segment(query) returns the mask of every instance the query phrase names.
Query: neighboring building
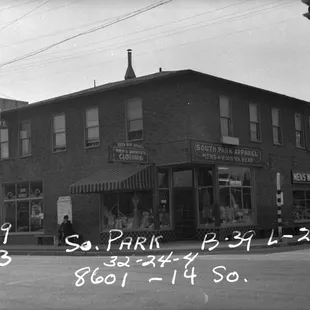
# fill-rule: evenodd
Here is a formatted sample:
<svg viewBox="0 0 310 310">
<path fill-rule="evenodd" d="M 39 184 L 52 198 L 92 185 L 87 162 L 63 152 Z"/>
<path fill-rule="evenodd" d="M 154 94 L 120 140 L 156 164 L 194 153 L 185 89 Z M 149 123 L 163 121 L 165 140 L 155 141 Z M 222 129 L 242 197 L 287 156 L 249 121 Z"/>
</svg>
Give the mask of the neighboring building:
<svg viewBox="0 0 310 310">
<path fill-rule="evenodd" d="M 110 228 L 123 228 L 125 235 L 141 236 L 162 233 L 167 240 L 190 238 L 202 238 L 206 232 L 218 230 L 222 239 L 235 230 L 245 232 L 251 229 L 269 231 L 277 226 L 276 187 L 276 173 L 280 172 L 284 176 L 283 185 L 284 196 L 283 217 L 284 227 L 310 226 L 310 128 L 308 102 L 303 101 L 190 70 L 160 72 L 136 78 L 132 68 L 127 71 L 125 80 L 32 104 L 15 110 L 2 112 L 2 117 L 8 124 L 8 141 L 1 141 L 1 151 L 6 142 L 9 146 L 9 155 L 1 158 L 0 171 L 3 185 L 2 196 L 2 222 L 9 221 L 13 224 L 9 243 L 35 243 L 33 235 L 44 230 L 45 234 L 55 234 L 57 227 L 57 205 L 65 207 L 72 202 L 73 227 L 87 239 L 98 243 L 106 241 Z M 149 162 L 155 163 L 158 170 L 158 192 L 154 176 L 154 166 L 116 163 L 109 163 L 110 146 L 123 142 L 137 143 L 148 150 Z M 123 147 L 114 148 L 114 159 L 141 162 L 146 158 L 147 154 L 144 149 L 130 155 L 122 153 Z M 140 200 L 137 205 L 133 198 L 135 189 Z"/>
<path fill-rule="evenodd" d="M 12 99 L 4 98 L 0 98 L 0 110 L 3 111 L 19 108 L 28 105 L 28 102 L 21 101 Z"/>
</svg>

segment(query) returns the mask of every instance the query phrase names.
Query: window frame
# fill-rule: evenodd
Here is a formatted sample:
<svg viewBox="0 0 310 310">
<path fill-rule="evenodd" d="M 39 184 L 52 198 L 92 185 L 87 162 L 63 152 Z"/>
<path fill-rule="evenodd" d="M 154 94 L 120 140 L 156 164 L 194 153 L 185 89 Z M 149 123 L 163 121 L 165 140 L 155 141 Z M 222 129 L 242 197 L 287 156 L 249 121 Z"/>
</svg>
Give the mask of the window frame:
<svg viewBox="0 0 310 310">
<path fill-rule="evenodd" d="M 228 227 L 242 226 L 255 225 L 257 224 L 257 218 L 256 199 L 255 195 L 256 191 L 255 180 L 255 169 L 252 168 L 254 167 L 240 165 L 236 166 L 227 164 L 220 164 L 216 165 L 215 169 L 217 169 L 216 174 L 217 179 L 216 184 L 218 193 L 217 194 L 217 202 L 219 206 L 221 205 L 220 190 L 224 188 L 229 188 L 229 196 L 231 200 L 232 194 L 232 188 L 240 188 L 241 192 L 242 210 L 245 210 L 244 205 L 243 189 L 250 189 L 251 199 L 250 197 L 251 207 L 251 218 L 252 224 L 246 223 L 221 223 L 221 227 L 225 228 Z M 243 185 L 239 186 L 228 184 L 227 183 L 222 185 L 220 184 L 220 180 L 219 167 L 228 168 L 244 168 L 249 169 L 250 173 L 250 185 Z M 221 213 L 219 216 L 221 217 Z"/>
<path fill-rule="evenodd" d="M 295 144 L 296 148 L 301 149 L 305 149 L 306 146 L 305 135 L 304 117 L 302 113 L 294 113 L 294 117 L 295 135 Z M 296 116 L 298 115 L 300 116 L 301 124 L 301 130 L 297 130 L 296 125 Z M 298 133 L 302 134 L 299 136 L 301 137 L 300 140 L 303 141 L 303 145 L 297 145 L 297 133 Z"/>
<path fill-rule="evenodd" d="M 10 182 L 5 182 L 1 183 L 3 194 L 4 192 L 4 188 L 6 185 L 10 185 L 10 184 L 15 186 L 16 197 L 11 199 L 5 199 L 4 193 L 1 202 L 2 207 L 1 214 L 0 214 L 3 220 L 4 220 L 4 207 L 5 203 L 9 202 L 13 202 L 14 203 L 15 213 L 15 227 L 16 231 L 10 231 L 10 234 L 15 235 L 33 235 L 40 234 L 44 233 L 45 208 L 45 187 L 44 180 L 42 178 L 38 178 L 34 179 L 28 179 L 24 181 L 19 180 Z M 43 229 L 41 230 L 35 231 L 31 231 L 31 217 L 32 219 L 31 212 L 31 202 L 38 200 L 42 201 L 43 205 Z M 23 201 L 27 201 L 28 203 L 29 219 L 29 231 L 17 231 L 17 206 L 18 202 L 22 202 Z M 30 197 L 30 186 L 31 182 L 41 182 L 42 186 L 42 197 L 41 195 L 37 197 Z M 28 184 L 28 197 L 24 198 L 18 198 L 17 195 L 17 185 L 25 182 L 29 183 Z"/>
<path fill-rule="evenodd" d="M 18 155 L 20 158 L 24 157 L 28 157 L 32 155 L 32 125 L 31 120 L 26 120 L 19 122 L 18 127 Z M 21 131 L 21 125 L 27 123 L 25 124 L 29 123 L 30 125 L 30 137 L 25 138 L 21 139 L 20 135 Z M 24 140 L 29 140 L 29 143 L 30 153 L 24 154 L 20 153 L 22 152 L 22 141 Z"/>
<path fill-rule="evenodd" d="M 276 145 L 283 146 L 283 140 L 282 123 L 282 114 L 280 109 L 278 108 L 271 108 L 271 112 L 272 130 L 273 144 Z M 274 110 L 278 112 L 278 120 L 279 124 L 278 126 L 274 125 L 273 114 L 273 112 Z M 275 142 L 274 135 L 274 128 L 277 128 L 278 140 L 282 140 L 279 142 Z M 279 139 L 279 135 L 280 137 L 282 139 Z"/>
<path fill-rule="evenodd" d="M 2 141 L 1 138 L 1 132 L 0 135 L 0 159 L 1 161 L 6 160 L 10 158 L 10 148 L 9 139 L 10 141 L 9 136 L 9 128 L 7 127 L 3 128 L 0 129 L 1 130 L 6 130 L 7 132 L 7 141 Z M 2 157 L 2 150 L 3 144 L 7 144 L 8 154 L 8 156 L 6 157 Z"/>
<path fill-rule="evenodd" d="M 303 196 L 304 196 L 302 201 L 305 203 L 305 211 L 306 209 L 307 211 L 308 209 L 310 213 L 310 207 L 309 209 L 307 207 L 307 203 L 308 201 L 309 203 L 310 199 L 307 199 L 307 195 L 306 192 L 310 192 L 310 190 L 306 187 L 302 186 L 300 187 L 294 186 L 292 189 L 293 206 L 292 210 L 293 214 L 293 219 L 294 223 L 309 223 L 310 221 L 310 219 L 303 219 L 297 220 L 296 221 L 294 211 L 295 213 L 294 206 L 294 202 L 298 200 L 300 201 L 302 199 L 294 199 L 294 192 L 299 191 L 299 192 L 303 192 Z"/>
<path fill-rule="evenodd" d="M 228 135 L 229 137 L 233 137 L 233 128 L 232 111 L 232 103 L 230 97 L 229 97 L 226 95 L 219 95 L 219 105 L 220 123 L 220 128 L 221 136 L 224 136 L 223 134 L 222 125 L 222 119 L 227 120 L 228 122 Z M 229 118 L 225 116 L 222 116 L 221 105 L 221 98 L 226 98 L 228 99 L 229 109 L 228 108 L 229 114 Z"/>
<path fill-rule="evenodd" d="M 250 140 L 253 142 L 262 142 L 261 121 L 261 116 L 260 118 L 261 113 L 260 112 L 260 108 L 259 104 L 254 102 L 250 102 L 249 105 L 249 114 L 250 132 Z M 257 121 L 255 121 L 251 120 L 251 106 L 256 106 Z M 253 139 L 251 133 L 251 125 L 254 124 L 256 125 L 256 139 Z"/>
<path fill-rule="evenodd" d="M 66 113 L 62 112 L 62 113 L 54 114 L 53 113 L 51 122 L 52 128 L 52 153 L 56 153 L 65 152 L 67 149 L 67 132 L 66 127 L 67 129 L 66 122 Z M 54 125 L 54 121 L 55 117 L 63 115 L 64 117 L 65 123 L 65 127 L 64 131 L 55 133 L 54 130 L 55 130 Z M 59 149 L 54 145 L 56 141 L 55 137 L 56 135 L 57 134 L 65 132 L 65 137 L 66 141 L 65 148 L 63 149 L 59 148 Z"/>
<path fill-rule="evenodd" d="M 129 142 L 143 141 L 144 137 L 144 116 L 143 103 L 143 99 L 139 97 L 132 97 L 134 98 L 127 99 L 125 102 L 125 119 L 126 137 L 126 141 Z M 133 101 L 135 100 L 139 100 L 141 103 L 142 114 L 142 118 L 138 118 L 129 120 L 128 117 L 128 109 L 129 101 Z M 142 120 L 142 129 L 139 130 L 142 130 L 141 138 L 135 139 L 129 139 L 129 131 L 130 133 L 129 126 L 130 122 L 134 121 L 138 121 L 136 120 Z M 134 132 L 133 130 L 132 132 Z"/>
<path fill-rule="evenodd" d="M 84 146 L 86 149 L 98 147 L 100 146 L 100 123 L 99 110 L 98 106 L 92 106 L 94 107 L 89 107 L 84 110 L 84 120 L 85 124 L 84 129 Z M 91 110 L 97 110 L 98 121 L 98 125 L 94 126 L 88 126 L 87 121 L 87 112 Z M 88 130 L 93 128 L 97 128 L 98 126 L 98 140 L 93 140 L 93 142 L 88 142 Z M 89 143 L 90 143 L 90 145 L 86 145 Z"/>
</svg>

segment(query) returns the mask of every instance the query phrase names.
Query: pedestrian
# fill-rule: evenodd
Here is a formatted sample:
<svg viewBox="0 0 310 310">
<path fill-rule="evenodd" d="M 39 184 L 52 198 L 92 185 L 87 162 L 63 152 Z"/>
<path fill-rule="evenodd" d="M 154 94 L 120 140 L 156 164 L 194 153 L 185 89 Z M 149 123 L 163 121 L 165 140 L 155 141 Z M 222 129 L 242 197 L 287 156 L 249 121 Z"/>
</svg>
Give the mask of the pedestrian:
<svg viewBox="0 0 310 310">
<path fill-rule="evenodd" d="M 70 220 L 69 219 L 68 215 L 65 215 L 62 223 L 59 228 L 58 233 L 58 245 L 64 245 L 66 237 L 76 234 L 75 233 L 73 229 L 73 226 Z"/>
</svg>

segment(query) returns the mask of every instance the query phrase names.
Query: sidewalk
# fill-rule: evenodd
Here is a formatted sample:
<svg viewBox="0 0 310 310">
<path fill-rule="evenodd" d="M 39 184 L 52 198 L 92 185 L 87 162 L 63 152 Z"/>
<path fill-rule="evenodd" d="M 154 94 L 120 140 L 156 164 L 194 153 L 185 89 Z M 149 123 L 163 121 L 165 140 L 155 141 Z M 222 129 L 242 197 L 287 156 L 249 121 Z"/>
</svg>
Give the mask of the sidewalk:
<svg viewBox="0 0 310 310">
<path fill-rule="evenodd" d="M 247 242 L 245 241 L 239 247 L 230 248 L 229 245 L 236 245 L 241 242 L 238 240 L 220 242 L 217 247 L 210 251 L 208 249 L 216 246 L 215 242 L 206 243 L 204 249 L 202 249 L 202 242 L 198 241 L 180 241 L 160 244 L 159 250 L 154 243 L 153 249 L 149 249 L 149 245 L 145 243 L 145 250 L 142 250 L 139 246 L 134 250 L 134 242 L 129 249 L 124 245 L 122 250 L 119 249 L 120 245 L 111 244 L 111 249 L 107 252 L 107 245 L 92 245 L 92 248 L 88 251 L 83 251 L 79 249 L 73 252 L 68 253 L 65 249 L 73 249 L 73 247 L 63 246 L 59 247 L 50 245 L 0 245 L 0 250 L 7 250 L 10 255 L 38 255 L 61 256 L 128 256 L 135 255 L 139 256 L 150 255 L 168 255 L 172 250 L 174 254 L 187 254 L 191 252 L 208 255 L 209 254 L 224 254 L 235 253 L 246 254 L 256 250 L 271 248 L 288 248 L 304 244 L 310 245 L 305 239 L 297 241 L 304 236 L 300 235 L 289 239 L 284 239 L 276 244 L 268 245 L 269 238 L 263 239 L 254 239 L 251 241 L 250 252 L 247 251 Z M 272 241 L 276 241 L 275 237 Z"/>
</svg>

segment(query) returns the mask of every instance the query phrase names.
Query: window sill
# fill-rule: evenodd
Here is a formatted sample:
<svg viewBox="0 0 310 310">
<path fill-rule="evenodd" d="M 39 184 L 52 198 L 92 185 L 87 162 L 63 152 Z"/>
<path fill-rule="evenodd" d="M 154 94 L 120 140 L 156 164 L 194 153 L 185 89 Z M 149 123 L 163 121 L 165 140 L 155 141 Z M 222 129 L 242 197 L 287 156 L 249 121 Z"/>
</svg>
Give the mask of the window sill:
<svg viewBox="0 0 310 310">
<path fill-rule="evenodd" d="M 31 157 L 32 155 L 33 154 L 28 154 L 26 155 L 22 155 L 18 156 L 19 159 Z"/>
<path fill-rule="evenodd" d="M 263 143 L 262 140 L 250 140 L 250 143 L 262 144 Z"/>
<path fill-rule="evenodd" d="M 302 150 L 306 150 L 306 147 L 300 147 L 296 146 L 297 149 Z"/>
<path fill-rule="evenodd" d="M 63 153 L 67 151 L 67 149 L 63 150 L 53 150 L 52 153 L 54 154 Z"/>
<path fill-rule="evenodd" d="M 279 147 L 283 147 L 284 146 L 283 143 L 273 143 L 273 146 Z"/>
<path fill-rule="evenodd" d="M 87 149 L 91 149 L 100 147 L 100 143 L 96 145 L 86 146 L 85 144 L 84 148 Z"/>
<path fill-rule="evenodd" d="M 143 138 L 139 139 L 129 140 L 125 141 L 129 143 L 135 142 L 139 142 L 143 141 Z"/>
<path fill-rule="evenodd" d="M 0 161 L 8 161 L 14 159 L 9 157 L 8 158 L 4 158 L 0 159 Z"/>
</svg>

